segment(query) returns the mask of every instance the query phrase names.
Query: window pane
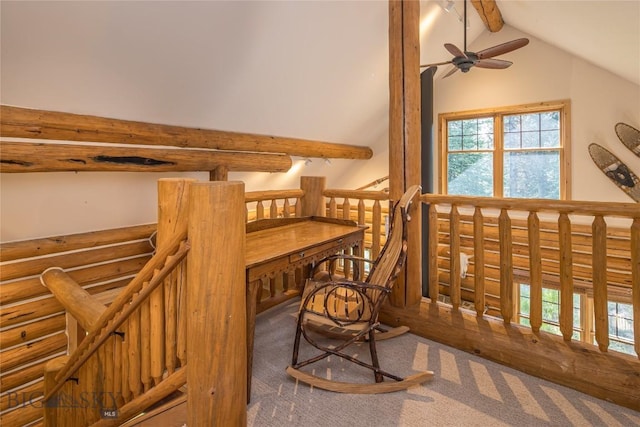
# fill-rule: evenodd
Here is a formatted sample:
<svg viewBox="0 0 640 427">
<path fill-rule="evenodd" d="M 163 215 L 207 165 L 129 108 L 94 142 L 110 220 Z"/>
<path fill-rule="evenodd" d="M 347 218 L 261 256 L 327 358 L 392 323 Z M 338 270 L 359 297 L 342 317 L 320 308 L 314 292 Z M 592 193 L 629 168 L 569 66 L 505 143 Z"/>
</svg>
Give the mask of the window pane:
<svg viewBox="0 0 640 427">
<path fill-rule="evenodd" d="M 504 132 L 520 132 L 521 128 L 520 127 L 520 116 L 505 116 L 503 121 L 504 125 Z"/>
<path fill-rule="evenodd" d="M 541 120 L 540 129 L 543 130 L 558 130 L 560 126 L 560 116 L 558 111 L 554 111 L 550 112 L 540 113 Z"/>
<path fill-rule="evenodd" d="M 559 152 L 555 151 L 529 151 L 525 152 L 504 152 L 504 197 L 535 198 L 560 199 L 560 173 Z"/>
<path fill-rule="evenodd" d="M 492 117 L 487 117 L 489 118 L 482 118 L 478 119 L 478 133 L 480 134 L 493 133 L 493 125 L 494 121 Z"/>
<path fill-rule="evenodd" d="M 544 148 L 556 148 L 560 147 L 560 134 L 559 130 L 548 130 L 546 131 L 541 131 L 540 134 L 541 146 Z"/>
<path fill-rule="evenodd" d="M 477 149 L 477 136 L 475 135 L 466 135 L 464 136 L 463 137 L 463 150 L 467 151 L 468 150 L 476 151 Z"/>
<path fill-rule="evenodd" d="M 469 120 L 464 120 L 463 123 L 463 132 L 465 135 L 469 135 L 473 134 L 473 135 L 477 134 L 477 119 L 473 119 Z"/>
<path fill-rule="evenodd" d="M 462 135 L 462 121 L 448 121 L 448 135 L 454 135 L 458 136 Z"/>
<path fill-rule="evenodd" d="M 448 194 L 491 196 L 493 195 L 493 162 L 491 153 L 457 153 L 448 155 Z"/>
<path fill-rule="evenodd" d="M 449 148 L 447 148 L 451 151 L 457 151 L 462 150 L 462 137 L 460 136 L 449 136 L 448 141 Z"/>
<path fill-rule="evenodd" d="M 522 131 L 540 131 L 540 116 L 539 112 L 534 114 L 524 114 L 521 116 L 522 124 Z"/>
<path fill-rule="evenodd" d="M 508 133 L 504 133 L 504 145 L 505 149 L 517 149 L 521 148 L 520 143 L 520 138 L 521 134 L 519 132 L 517 133 L 512 132 Z"/>
<path fill-rule="evenodd" d="M 537 132 L 523 132 L 522 135 L 522 148 L 539 148 L 540 146 L 540 134 Z"/>
<path fill-rule="evenodd" d="M 492 133 L 488 134 L 484 134 L 482 133 L 478 135 L 478 149 L 483 150 L 483 149 L 490 150 L 494 148 L 494 140 L 493 135 Z"/>
</svg>

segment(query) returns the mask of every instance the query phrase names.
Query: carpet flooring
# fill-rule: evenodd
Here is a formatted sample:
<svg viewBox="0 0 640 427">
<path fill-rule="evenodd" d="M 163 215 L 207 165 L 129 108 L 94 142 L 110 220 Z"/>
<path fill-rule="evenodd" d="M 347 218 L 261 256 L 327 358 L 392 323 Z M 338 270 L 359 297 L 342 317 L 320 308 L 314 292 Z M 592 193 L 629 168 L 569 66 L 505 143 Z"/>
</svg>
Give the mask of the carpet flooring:
<svg viewBox="0 0 640 427">
<path fill-rule="evenodd" d="M 598 399 L 559 385 L 539 379 L 461 351 L 409 334 L 378 343 L 378 352 L 382 368 L 400 376 L 406 376 L 422 370 L 434 370 L 434 378 L 420 386 L 399 392 L 376 395 L 351 395 L 324 391 L 296 381 L 284 372 L 290 361 L 295 329 L 295 314 L 300 300 L 293 300 L 259 315 L 256 323 L 255 346 L 251 402 L 248 407 L 248 425 L 256 427 L 267 426 L 466 426 L 640 426 L 640 412 Z M 371 371 L 339 358 L 333 357 L 305 368 L 316 375 L 340 381 L 367 382 L 372 380 Z M 367 344 L 352 346 L 352 353 L 365 360 L 369 357 Z M 303 342 L 302 356 L 313 354 L 310 346 Z"/>
</svg>

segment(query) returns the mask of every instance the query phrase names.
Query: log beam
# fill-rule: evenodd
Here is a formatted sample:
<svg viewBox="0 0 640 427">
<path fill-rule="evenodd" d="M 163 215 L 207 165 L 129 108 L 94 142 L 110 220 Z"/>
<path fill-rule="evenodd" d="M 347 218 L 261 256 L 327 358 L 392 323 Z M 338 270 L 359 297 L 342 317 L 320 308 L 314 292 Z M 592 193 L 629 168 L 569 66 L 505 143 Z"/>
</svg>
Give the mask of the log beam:
<svg viewBox="0 0 640 427">
<path fill-rule="evenodd" d="M 291 159 L 288 155 L 278 154 L 202 150 L 189 150 L 115 147 L 105 146 L 15 142 L 1 141 L 0 173 L 76 171 L 110 171 L 147 172 L 208 171 L 213 170 L 222 165 L 233 171 L 258 172 L 286 172 L 292 165 Z"/>
<path fill-rule="evenodd" d="M 0 136 L 68 141 L 116 143 L 122 144 L 157 145 L 239 151 L 280 153 L 304 157 L 359 159 L 371 159 L 373 152 L 369 147 L 333 143 L 302 139 L 194 128 L 140 122 L 86 115 L 31 109 L 0 105 Z"/>
<path fill-rule="evenodd" d="M 501 30 L 504 24 L 504 22 L 501 13 L 495 0 L 470 0 L 485 25 L 490 32 L 497 32 Z"/>
</svg>

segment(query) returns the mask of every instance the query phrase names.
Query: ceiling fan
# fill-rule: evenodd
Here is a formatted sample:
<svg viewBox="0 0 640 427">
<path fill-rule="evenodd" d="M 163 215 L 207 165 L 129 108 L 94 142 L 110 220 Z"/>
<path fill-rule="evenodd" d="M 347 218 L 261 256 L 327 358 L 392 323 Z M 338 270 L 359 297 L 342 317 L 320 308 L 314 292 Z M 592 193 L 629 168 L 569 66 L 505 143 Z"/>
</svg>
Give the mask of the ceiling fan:
<svg viewBox="0 0 640 427">
<path fill-rule="evenodd" d="M 453 60 L 425 65 L 420 65 L 421 68 L 448 64 L 452 64 L 456 66 L 443 77 L 447 77 L 453 74 L 460 69 L 464 74 L 474 67 L 493 69 L 501 69 L 508 68 L 513 62 L 492 58 L 504 54 L 525 46 L 530 42 L 527 38 L 520 38 L 507 42 L 476 52 L 471 52 L 467 50 L 467 0 L 464 0 L 464 51 L 460 50 L 458 47 L 450 43 L 445 43 L 444 46 L 454 56 Z"/>
</svg>

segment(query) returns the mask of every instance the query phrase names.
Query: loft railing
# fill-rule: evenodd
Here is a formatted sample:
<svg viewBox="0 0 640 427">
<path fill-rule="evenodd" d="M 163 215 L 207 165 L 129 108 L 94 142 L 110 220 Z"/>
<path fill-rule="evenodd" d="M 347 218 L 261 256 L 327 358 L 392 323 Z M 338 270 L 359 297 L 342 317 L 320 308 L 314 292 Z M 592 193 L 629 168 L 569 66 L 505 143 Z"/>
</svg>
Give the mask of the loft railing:
<svg viewBox="0 0 640 427">
<path fill-rule="evenodd" d="M 601 351 L 607 351 L 609 344 L 609 320 L 607 306 L 610 293 L 625 297 L 634 307 L 634 338 L 636 354 L 640 354 L 640 292 L 640 208 L 637 204 L 566 201 L 507 199 L 435 195 L 423 195 L 423 201 L 429 205 L 429 252 L 439 256 L 430 256 L 430 271 L 429 296 L 437 301 L 443 284 L 455 309 L 461 305 L 464 295 L 473 302 L 477 315 L 482 316 L 492 304 L 487 304 L 487 295 L 493 295 L 492 302 L 498 304 L 497 315 L 509 324 L 517 314 L 514 310 L 516 306 L 514 283 L 520 281 L 530 284 L 530 326 L 536 333 L 542 326 L 542 290 L 545 283 L 558 286 L 560 295 L 559 329 L 565 341 L 570 341 L 574 330 L 573 294 L 578 283 L 582 289 L 592 288 L 595 321 L 593 325 L 596 340 Z M 465 259 L 470 259 L 468 275 L 462 273 Z"/>
</svg>

